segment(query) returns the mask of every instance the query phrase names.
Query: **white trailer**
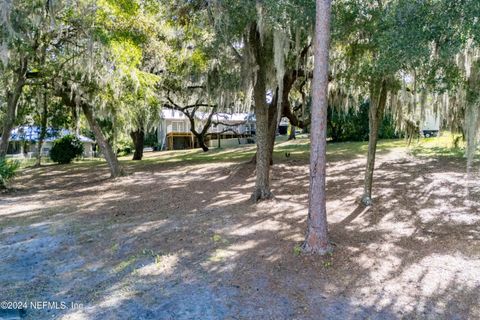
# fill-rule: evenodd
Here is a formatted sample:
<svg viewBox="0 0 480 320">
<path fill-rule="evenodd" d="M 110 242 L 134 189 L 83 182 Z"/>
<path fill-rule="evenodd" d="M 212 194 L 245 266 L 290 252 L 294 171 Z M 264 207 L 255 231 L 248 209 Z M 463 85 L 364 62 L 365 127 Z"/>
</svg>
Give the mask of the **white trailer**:
<svg viewBox="0 0 480 320">
<path fill-rule="evenodd" d="M 439 114 L 435 114 L 430 108 L 426 108 L 425 113 L 425 118 L 423 122 L 420 130 L 422 135 L 427 138 L 430 137 L 434 137 L 438 136 L 439 131 L 440 127 L 440 116 Z"/>
</svg>

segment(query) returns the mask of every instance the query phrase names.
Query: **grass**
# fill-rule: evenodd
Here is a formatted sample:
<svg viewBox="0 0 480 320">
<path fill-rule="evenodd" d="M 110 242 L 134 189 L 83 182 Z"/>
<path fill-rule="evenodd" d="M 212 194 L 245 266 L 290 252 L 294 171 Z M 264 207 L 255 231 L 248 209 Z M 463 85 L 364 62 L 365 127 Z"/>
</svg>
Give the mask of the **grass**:
<svg viewBox="0 0 480 320">
<path fill-rule="evenodd" d="M 160 162 L 165 163 L 192 162 L 200 163 L 209 162 L 223 162 L 242 161 L 252 157 L 255 152 L 255 145 L 251 144 L 247 145 L 242 145 L 234 147 L 224 148 L 211 148 L 208 152 L 204 152 L 200 149 L 179 150 L 145 153 L 142 162 L 147 164 Z M 138 163 L 131 160 L 131 156 L 121 157 L 120 160 L 128 164 Z"/>
<path fill-rule="evenodd" d="M 230 162 L 238 162 L 250 160 L 255 153 L 257 147 L 253 144 L 224 148 L 211 148 L 209 152 L 204 152 L 200 149 L 178 150 L 155 152 L 146 152 L 141 162 L 131 160 L 131 156 L 124 156 L 119 158 L 122 164 L 130 166 L 170 163 L 187 163 Z M 464 142 L 460 141 L 459 146 L 454 147 L 454 140 L 457 136 L 445 131 L 440 137 L 422 138 L 408 146 L 404 139 L 380 140 L 377 146 L 377 152 L 381 153 L 398 148 L 408 148 L 412 155 L 420 157 L 455 157 L 460 158 L 464 156 Z M 274 162 L 284 159 L 287 153 L 296 160 L 308 160 L 310 149 L 309 139 L 305 135 L 301 135 L 296 140 L 288 141 L 284 135 L 277 138 L 274 153 Z M 366 156 L 368 148 L 368 142 L 344 142 L 327 144 L 327 156 L 331 159 L 349 159 Z M 68 166 L 72 168 L 79 167 L 91 167 L 106 163 L 104 159 L 95 158 L 76 161 Z M 21 167 L 26 168 L 34 165 L 35 159 L 21 160 Z M 43 159 L 43 165 L 55 165 L 48 159 Z"/>
<path fill-rule="evenodd" d="M 222 149 L 213 148 L 206 153 L 199 149 L 159 152 L 146 154 L 146 158 L 141 162 L 150 163 L 168 163 L 187 162 L 191 163 L 220 162 L 232 162 L 245 161 L 252 158 L 256 149 L 255 145 L 242 145 L 240 146 Z M 409 147 L 405 139 L 379 140 L 376 151 L 380 154 L 395 149 L 404 149 L 408 148 L 410 153 L 415 156 L 424 157 L 455 157 L 459 158 L 463 157 L 465 144 L 461 141 L 457 147 L 454 146 L 454 140 L 457 136 L 445 131 L 440 137 L 422 138 L 417 141 L 413 141 Z M 289 141 L 283 136 L 277 138 L 274 154 L 274 161 L 277 160 L 285 159 L 285 154 L 289 153 L 291 158 L 307 160 L 309 158 L 310 148 L 309 139 L 303 135 L 295 140 Z M 352 158 L 366 156 L 368 149 L 368 142 L 351 142 L 327 143 L 327 156 L 330 158 Z M 121 158 L 127 163 L 133 163 L 127 158 Z"/>
<path fill-rule="evenodd" d="M 134 255 L 129 257 L 126 260 L 122 261 L 114 267 L 113 266 L 112 272 L 115 273 L 115 274 L 120 273 L 125 270 L 131 266 L 137 261 L 138 257 L 139 256 Z"/>
<path fill-rule="evenodd" d="M 415 156 L 422 157 L 449 157 L 460 158 L 464 157 L 465 151 L 466 143 L 460 139 L 461 136 L 457 134 L 453 134 L 449 132 L 444 132 L 438 137 L 434 137 L 421 139 L 411 147 L 411 154 Z M 454 142 L 457 138 L 459 142 L 456 147 Z"/>
<path fill-rule="evenodd" d="M 145 153 L 142 163 L 147 164 L 188 162 L 193 163 L 222 162 L 235 162 L 246 161 L 252 158 L 256 150 L 256 146 L 252 144 L 226 148 L 211 148 L 208 152 L 204 152 L 200 149 L 180 150 Z M 274 153 L 274 160 L 285 159 L 285 153 L 289 153 L 292 158 L 299 159 L 309 159 L 310 146 L 309 139 L 305 136 L 301 136 L 295 140 L 287 141 L 287 137 L 281 136 L 277 138 Z M 335 156 L 351 158 L 367 154 L 368 142 L 344 142 L 342 143 L 328 143 L 327 150 L 327 154 L 332 157 Z M 404 140 L 383 140 L 378 143 L 377 151 L 381 153 L 396 148 L 403 148 L 407 146 Z M 130 160 L 131 156 L 119 158 L 123 163 L 130 164 L 135 164 L 139 162 Z"/>
</svg>

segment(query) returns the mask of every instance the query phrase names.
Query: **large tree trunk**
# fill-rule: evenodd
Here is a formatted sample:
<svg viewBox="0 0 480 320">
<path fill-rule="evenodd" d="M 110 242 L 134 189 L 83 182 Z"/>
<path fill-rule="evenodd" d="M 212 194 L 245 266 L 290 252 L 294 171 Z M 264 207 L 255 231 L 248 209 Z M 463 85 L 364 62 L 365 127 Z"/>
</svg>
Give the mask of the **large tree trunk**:
<svg viewBox="0 0 480 320">
<path fill-rule="evenodd" d="M 143 156 L 144 143 L 145 135 L 143 128 L 140 128 L 136 130 L 129 133 L 132 139 L 134 146 L 134 153 L 132 161 L 133 160 L 142 160 Z"/>
<path fill-rule="evenodd" d="M 472 174 L 473 165 L 476 152 L 479 143 L 478 138 L 480 119 L 480 108 L 478 104 L 478 100 L 480 97 L 480 59 L 476 58 L 471 64 L 472 66 L 470 76 L 467 80 L 467 87 L 466 104 L 464 125 L 465 129 L 462 132 L 463 138 L 467 140 L 466 150 L 467 162 L 467 195 L 470 195 L 470 189 L 478 184 L 478 180 Z"/>
<path fill-rule="evenodd" d="M 41 125 L 39 137 L 37 144 L 37 149 L 36 162 L 35 166 L 41 166 L 42 149 L 46 135 L 47 131 L 48 109 L 48 101 L 46 87 L 43 89 L 45 90 L 43 94 L 43 107 L 41 117 Z"/>
<path fill-rule="evenodd" d="M 15 83 L 12 91 L 7 90 L 6 94 L 7 106 L 6 114 L 2 126 L 2 135 L 0 141 L 0 157 L 5 157 L 6 153 L 7 153 L 10 136 L 16 120 L 18 108 L 18 102 L 20 98 L 26 81 L 27 65 L 27 58 L 20 58 L 20 66 L 18 70 L 17 70 Z"/>
<path fill-rule="evenodd" d="M 278 127 L 278 123 L 277 118 L 278 112 L 276 104 L 275 99 L 269 104 L 267 104 L 268 112 L 268 126 L 267 124 L 268 130 L 267 140 L 268 160 L 271 167 L 273 164 L 273 153 L 276 136 L 277 129 Z M 250 163 L 257 164 L 257 151 L 249 162 Z"/>
<path fill-rule="evenodd" d="M 124 173 L 112 148 L 108 142 L 103 134 L 99 125 L 94 117 L 93 112 L 90 106 L 85 103 L 81 103 L 82 110 L 84 113 L 91 129 L 94 133 L 97 142 L 109 166 L 111 174 L 111 177 L 115 178 L 123 175 Z"/>
<path fill-rule="evenodd" d="M 369 120 L 369 139 L 367 160 L 364 183 L 364 192 L 361 200 L 364 205 L 369 206 L 372 204 L 372 194 L 373 176 L 375 164 L 375 160 L 378 137 L 378 132 L 381 119 L 382 120 L 387 98 L 386 80 L 382 80 L 379 84 L 373 84 L 370 93 Z"/>
<path fill-rule="evenodd" d="M 252 25 L 249 32 L 249 44 L 253 51 L 257 65 L 256 78 L 254 89 L 254 96 L 256 123 L 256 142 L 257 146 L 256 159 L 256 175 L 255 188 L 251 196 L 252 200 L 257 201 L 271 198 L 272 194 L 270 188 L 270 163 L 269 124 L 269 107 L 266 101 L 267 64 L 265 51 L 258 31 L 256 25 Z"/>
<path fill-rule="evenodd" d="M 281 93 L 282 97 L 281 110 L 282 116 L 287 117 L 292 125 L 302 127 L 308 124 L 307 122 L 298 119 L 292 111 L 291 109 L 291 105 L 289 101 L 289 94 L 297 78 L 298 74 L 295 69 L 294 71 L 290 71 L 285 74 L 283 80 L 283 89 Z M 278 128 L 280 118 L 278 118 L 278 114 L 277 101 L 279 93 L 278 87 L 272 101 L 268 106 L 268 117 L 269 125 L 268 123 L 269 133 L 268 147 L 269 153 L 270 165 L 273 165 L 273 152 L 277 128 Z M 250 161 L 250 163 L 256 163 L 257 154 L 255 154 Z"/>
<path fill-rule="evenodd" d="M 312 88 L 312 110 L 310 164 L 310 177 L 309 206 L 306 237 L 303 247 L 304 252 L 310 253 L 325 254 L 331 251 L 331 247 L 328 240 L 328 234 L 326 208 L 326 148 L 328 93 L 328 69 L 329 47 L 331 0 L 317 0 L 315 41 L 314 46 L 314 57 L 315 61 Z"/>
<path fill-rule="evenodd" d="M 265 108 L 260 107 L 260 108 L 257 107 L 256 115 L 257 127 L 256 131 L 257 149 L 255 162 L 256 166 L 256 174 L 255 189 L 252 195 L 252 200 L 257 201 L 271 198 L 272 194 L 270 190 L 270 177 L 269 179 L 271 154 L 272 146 L 269 142 L 270 138 L 269 139 L 268 120 L 268 110 Z"/>
</svg>

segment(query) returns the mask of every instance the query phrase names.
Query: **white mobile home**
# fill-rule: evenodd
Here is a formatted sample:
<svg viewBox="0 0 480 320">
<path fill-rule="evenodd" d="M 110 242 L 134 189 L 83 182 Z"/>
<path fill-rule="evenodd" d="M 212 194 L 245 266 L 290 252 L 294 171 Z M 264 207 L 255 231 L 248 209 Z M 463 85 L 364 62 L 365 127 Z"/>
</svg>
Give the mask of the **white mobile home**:
<svg viewBox="0 0 480 320">
<path fill-rule="evenodd" d="M 38 151 L 37 142 L 38 144 L 41 129 L 36 126 L 21 126 L 12 130 L 7 151 L 7 155 L 18 158 L 31 158 L 36 156 Z M 70 133 L 67 129 L 56 130 L 52 128 L 47 128 L 47 133 L 41 151 L 42 156 L 48 156 L 55 140 Z M 91 139 L 81 135 L 77 136 L 82 143 L 84 147 L 83 157 L 89 158 L 94 156 L 94 146 L 95 142 Z"/>
</svg>

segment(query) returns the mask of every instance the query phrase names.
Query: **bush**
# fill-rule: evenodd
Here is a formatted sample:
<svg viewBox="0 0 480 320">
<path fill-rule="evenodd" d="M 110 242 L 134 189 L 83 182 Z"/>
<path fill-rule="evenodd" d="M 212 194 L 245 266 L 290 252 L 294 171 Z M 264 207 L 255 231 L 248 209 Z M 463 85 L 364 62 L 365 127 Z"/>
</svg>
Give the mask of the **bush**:
<svg viewBox="0 0 480 320">
<path fill-rule="evenodd" d="M 117 151 L 117 156 L 120 157 L 130 155 L 132 152 L 132 148 L 129 146 L 124 146 L 126 147 L 118 148 Z"/>
<path fill-rule="evenodd" d="M 20 165 L 20 161 L 8 161 L 4 158 L 0 158 L 0 189 L 5 189 L 10 180 L 14 178 Z"/>
<path fill-rule="evenodd" d="M 50 151 L 50 158 L 55 162 L 62 164 L 66 164 L 71 163 L 71 161 L 82 154 L 84 150 L 83 145 L 79 139 L 73 135 L 66 135 L 61 138 L 54 141 L 53 147 Z"/>
<path fill-rule="evenodd" d="M 328 108 L 327 133 L 329 137 L 331 137 L 333 142 L 354 141 L 368 141 L 369 135 L 369 120 L 368 116 L 369 108 L 369 103 L 364 103 L 359 108 L 358 112 L 352 108 L 345 112 L 330 108 Z M 390 139 L 397 138 L 400 136 L 396 131 L 393 119 L 390 115 L 386 115 L 381 122 L 379 130 L 379 139 Z"/>
</svg>

